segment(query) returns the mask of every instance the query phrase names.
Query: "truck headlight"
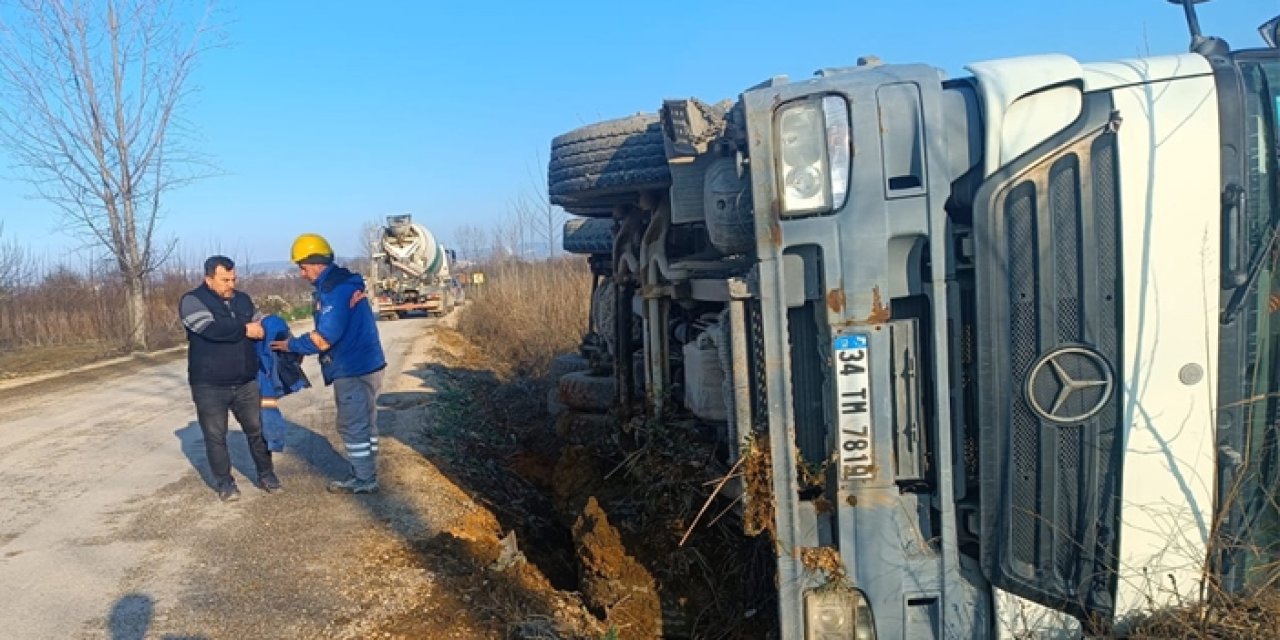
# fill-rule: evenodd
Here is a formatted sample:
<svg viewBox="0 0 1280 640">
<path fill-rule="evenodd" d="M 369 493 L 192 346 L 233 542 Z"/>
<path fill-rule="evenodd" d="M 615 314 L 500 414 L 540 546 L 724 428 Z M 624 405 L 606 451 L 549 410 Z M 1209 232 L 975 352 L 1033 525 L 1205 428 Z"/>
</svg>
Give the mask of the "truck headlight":
<svg viewBox="0 0 1280 640">
<path fill-rule="evenodd" d="M 841 588 L 827 588 L 819 590 L 806 592 L 804 598 L 806 622 L 805 629 L 805 640 L 876 640 L 873 616 L 865 598 L 860 591 Z"/>
<path fill-rule="evenodd" d="M 835 96 L 815 96 L 783 105 L 776 113 L 775 118 L 778 141 L 777 171 L 780 181 L 782 215 L 791 216 L 829 211 L 843 207 L 847 195 L 851 154 L 848 106 L 843 98 Z"/>
</svg>

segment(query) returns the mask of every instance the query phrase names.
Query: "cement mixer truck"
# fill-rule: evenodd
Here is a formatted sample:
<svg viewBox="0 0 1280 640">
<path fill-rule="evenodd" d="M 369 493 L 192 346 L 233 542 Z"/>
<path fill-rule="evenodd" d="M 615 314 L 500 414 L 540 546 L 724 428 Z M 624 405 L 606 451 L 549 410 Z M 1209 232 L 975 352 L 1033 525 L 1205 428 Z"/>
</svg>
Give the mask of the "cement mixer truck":
<svg viewBox="0 0 1280 640">
<path fill-rule="evenodd" d="M 412 312 L 421 312 L 430 315 L 443 315 L 452 309 L 456 302 L 454 290 L 450 285 L 449 266 L 454 253 L 440 244 L 426 227 L 413 221 L 410 214 L 388 215 L 379 239 L 375 243 L 371 256 L 370 266 L 375 310 L 379 318 L 401 318 Z"/>
</svg>

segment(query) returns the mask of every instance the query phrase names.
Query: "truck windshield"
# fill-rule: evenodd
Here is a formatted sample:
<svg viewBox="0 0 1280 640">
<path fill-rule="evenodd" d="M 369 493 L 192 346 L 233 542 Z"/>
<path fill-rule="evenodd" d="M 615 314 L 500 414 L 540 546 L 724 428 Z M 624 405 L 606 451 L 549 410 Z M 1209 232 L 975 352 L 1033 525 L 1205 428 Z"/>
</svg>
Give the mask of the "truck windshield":
<svg viewBox="0 0 1280 640">
<path fill-rule="evenodd" d="M 1249 399 L 1243 417 L 1245 423 L 1243 465 L 1233 495 L 1223 496 L 1241 503 L 1224 505 L 1242 516 L 1236 539 L 1239 543 L 1245 584 L 1256 584 L 1269 578 L 1280 551 L 1280 495 L 1277 490 L 1280 467 L 1277 437 L 1280 432 L 1280 278 L 1280 248 L 1274 240 L 1277 215 L 1277 122 L 1280 118 L 1280 59 L 1243 59 L 1238 61 L 1245 90 L 1244 103 L 1246 151 L 1244 198 L 1250 248 L 1254 261 L 1256 279 L 1242 300 L 1240 320 L 1246 323 L 1247 347 L 1245 379 Z"/>
</svg>

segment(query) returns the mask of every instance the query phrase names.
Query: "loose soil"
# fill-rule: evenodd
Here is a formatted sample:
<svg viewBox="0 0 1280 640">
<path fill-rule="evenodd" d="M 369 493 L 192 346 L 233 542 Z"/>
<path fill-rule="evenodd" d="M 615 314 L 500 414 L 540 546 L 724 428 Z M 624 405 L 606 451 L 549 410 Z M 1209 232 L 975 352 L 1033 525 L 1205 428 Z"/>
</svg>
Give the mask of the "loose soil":
<svg viewBox="0 0 1280 640">
<path fill-rule="evenodd" d="M 444 325 L 434 327 L 432 363 L 418 373 L 436 393 L 426 404 L 431 415 L 414 435 L 398 434 L 493 515 L 473 518 L 446 538 L 428 544 L 464 547 L 472 565 L 483 565 L 486 583 L 460 587 L 460 592 L 483 594 L 493 620 L 503 622 L 509 637 L 552 638 L 770 638 L 776 626 L 772 543 L 768 535 L 747 537 L 735 501 L 714 493 L 728 471 L 714 442 L 692 424 L 599 420 L 616 428 L 572 433 L 545 412 L 549 381 L 514 378 L 456 331 Z M 408 638 L 449 613 L 444 603 L 423 603 L 437 613 L 423 617 L 412 613 L 378 630 Z M 459 570 L 457 579 L 475 580 L 468 571 Z M 455 604 L 474 611 L 475 601 Z M 397 406 L 394 396 L 383 403 Z"/>
</svg>

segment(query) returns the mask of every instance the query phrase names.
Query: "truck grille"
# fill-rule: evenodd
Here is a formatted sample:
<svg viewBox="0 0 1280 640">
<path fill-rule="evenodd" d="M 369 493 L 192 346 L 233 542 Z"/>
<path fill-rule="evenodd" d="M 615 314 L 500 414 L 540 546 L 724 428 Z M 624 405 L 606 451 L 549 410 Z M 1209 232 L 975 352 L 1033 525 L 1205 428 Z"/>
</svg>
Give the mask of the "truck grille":
<svg viewBox="0 0 1280 640">
<path fill-rule="evenodd" d="M 1121 347 L 1117 332 L 1121 319 L 1114 135 L 1099 128 L 989 191 L 989 209 L 975 220 L 975 236 L 988 245 L 979 252 L 979 360 L 988 359 L 988 366 L 979 366 L 980 470 L 982 502 L 982 560 L 991 583 L 1011 592 L 1091 621 L 1112 616 L 1122 438 L 1120 432 Z"/>
<path fill-rule="evenodd" d="M 809 302 L 802 306 L 788 311 L 788 328 L 791 365 L 792 406 L 795 417 L 796 441 L 802 460 L 814 467 L 819 467 L 827 460 L 832 437 L 828 432 L 825 401 L 829 388 L 823 383 L 830 377 L 820 357 L 815 303 Z"/>
<path fill-rule="evenodd" d="M 751 399 L 753 422 L 753 430 L 758 433 L 768 432 L 769 424 L 767 393 L 766 360 L 764 343 L 762 310 L 760 300 L 756 298 L 747 302 L 749 345 L 749 373 L 751 380 Z"/>
</svg>

